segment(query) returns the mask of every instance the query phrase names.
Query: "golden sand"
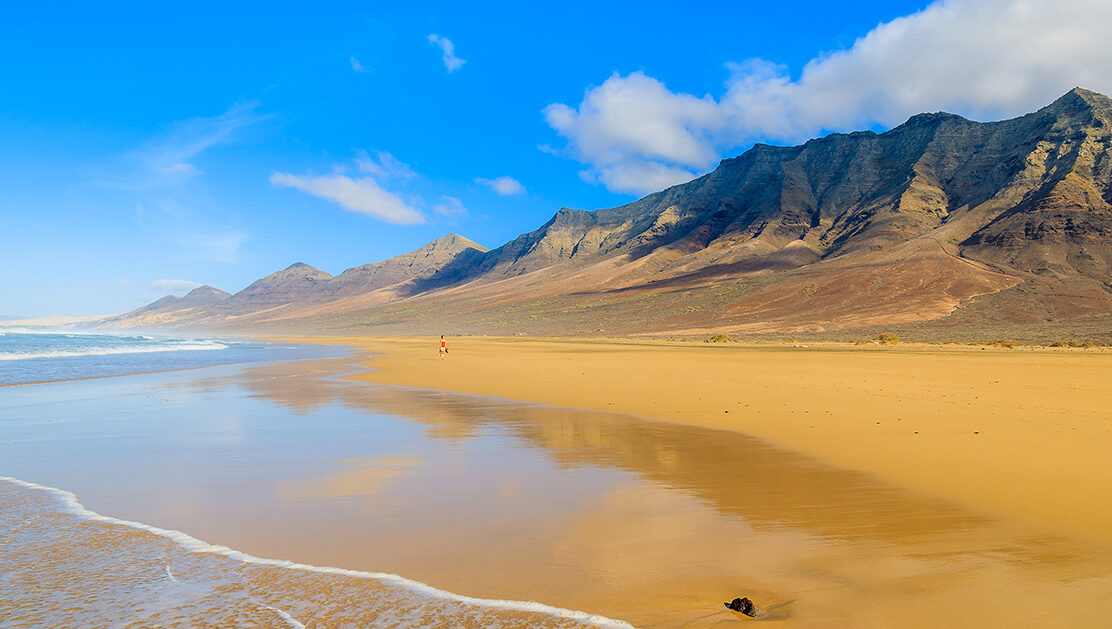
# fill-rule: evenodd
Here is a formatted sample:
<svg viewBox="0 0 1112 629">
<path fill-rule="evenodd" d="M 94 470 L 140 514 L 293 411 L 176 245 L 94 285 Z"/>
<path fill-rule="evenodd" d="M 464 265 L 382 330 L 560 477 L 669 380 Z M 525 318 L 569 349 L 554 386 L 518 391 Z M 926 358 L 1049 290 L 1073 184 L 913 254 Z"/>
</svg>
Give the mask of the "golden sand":
<svg viewBox="0 0 1112 629">
<path fill-rule="evenodd" d="M 563 407 L 609 411 L 673 422 L 739 431 L 843 468 L 870 473 L 890 483 L 959 502 L 970 508 L 1032 525 L 1047 532 L 1112 545 L 1112 467 L 1106 463 L 1112 444 L 1112 353 L 1100 351 L 1020 350 L 950 346 L 750 345 L 635 341 L 462 337 L 449 339 L 447 360 L 438 359 L 436 338 L 333 337 L 311 340 L 352 345 L 378 353 L 368 372 L 354 377 L 368 381 L 506 398 Z"/>
</svg>

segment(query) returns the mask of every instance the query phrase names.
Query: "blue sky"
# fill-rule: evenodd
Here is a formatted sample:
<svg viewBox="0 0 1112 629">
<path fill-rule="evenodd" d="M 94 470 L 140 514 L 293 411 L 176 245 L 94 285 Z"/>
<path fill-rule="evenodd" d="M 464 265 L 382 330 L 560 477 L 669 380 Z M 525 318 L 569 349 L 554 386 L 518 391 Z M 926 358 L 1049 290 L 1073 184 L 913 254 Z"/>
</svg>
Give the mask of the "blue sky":
<svg viewBox="0 0 1112 629">
<path fill-rule="evenodd" d="M 561 206 L 589 209 L 625 204 L 652 190 L 697 176 L 759 141 L 793 143 L 831 131 L 891 127 L 917 111 L 945 109 L 980 119 L 1017 115 L 1047 103 L 1074 85 L 1112 92 L 1112 70 L 1100 2 L 1079 1 L 1049 15 L 1026 1 L 956 0 L 944 2 L 773 3 L 727 2 L 682 6 L 676 3 L 436 3 L 195 3 L 177 6 L 18 3 L 5 9 L 0 28 L 0 316 L 90 315 L 122 312 L 201 282 L 232 292 L 298 260 L 334 273 L 408 251 L 452 231 L 492 248 L 542 224 Z"/>
</svg>

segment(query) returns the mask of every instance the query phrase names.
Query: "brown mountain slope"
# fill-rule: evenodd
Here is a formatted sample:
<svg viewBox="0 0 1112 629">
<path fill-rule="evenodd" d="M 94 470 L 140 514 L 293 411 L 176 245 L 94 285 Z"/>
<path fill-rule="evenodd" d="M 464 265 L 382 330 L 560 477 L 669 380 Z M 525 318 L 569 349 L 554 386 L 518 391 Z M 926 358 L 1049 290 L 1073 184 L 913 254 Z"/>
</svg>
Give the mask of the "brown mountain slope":
<svg viewBox="0 0 1112 629">
<path fill-rule="evenodd" d="M 194 289 L 182 297 L 168 295 L 137 311 L 136 313 L 147 314 L 192 308 L 199 308 L 214 305 L 228 298 L 230 294 L 225 291 L 206 285 Z"/>
<path fill-rule="evenodd" d="M 213 313 L 224 318 L 240 317 L 254 313 L 286 307 L 312 297 L 332 276 L 325 272 L 303 263 L 297 263 L 259 280 L 213 307 Z"/>
<path fill-rule="evenodd" d="M 198 302 L 201 288 L 183 298 L 168 296 L 144 307 L 112 319 L 112 325 L 218 325 L 233 322 L 240 325 L 259 320 L 286 319 L 311 312 L 322 304 L 345 301 L 392 287 L 401 292 L 412 292 L 414 283 L 439 274 L 441 283 L 454 276 L 451 271 L 445 272 L 446 267 L 468 268 L 471 262 L 486 252 L 486 248 L 456 234 L 449 234 L 414 251 L 379 262 L 349 269 L 334 277 L 323 271 L 302 263 L 297 263 L 257 281 L 233 296 L 221 291 L 205 293 L 208 297 L 204 304 Z"/>
<path fill-rule="evenodd" d="M 1014 206 L 974 233 L 963 245 L 968 256 L 1052 277 L 1064 278 L 1076 274 L 1107 282 L 1112 271 L 1112 185 L 1112 161 L 1108 152 L 1112 144 L 1112 102 L 1102 95 L 1075 89 L 1046 110 L 1055 115 L 1054 121 L 1035 150 L 1027 156 L 1026 167 L 1032 172 L 1031 190 Z"/>
<path fill-rule="evenodd" d="M 324 290 L 318 297 L 319 301 L 329 301 L 363 294 L 404 282 L 428 278 L 439 273 L 445 281 L 451 277 L 450 272 L 444 273 L 444 268 L 451 264 L 455 268 L 467 268 L 485 252 L 486 248 L 457 234 L 449 234 L 411 252 L 379 262 L 348 269 L 328 282 Z"/>
<path fill-rule="evenodd" d="M 184 316 L 196 315 L 206 313 L 207 309 L 229 298 L 230 294 L 225 291 L 206 285 L 194 289 L 182 297 L 168 295 L 144 307 L 117 317 L 113 317 L 102 322 L 103 325 L 113 327 L 134 327 L 143 326 L 154 327 L 170 323 L 175 323 Z"/>
<path fill-rule="evenodd" d="M 1005 213 L 1027 216 L 1034 210 L 1064 205 L 1088 217 L 1082 232 L 1101 227 L 1109 181 L 1109 121 L 1112 100 L 1077 88 L 1041 111 L 1001 123 L 978 123 L 950 114 L 920 114 L 887 133 L 834 134 L 796 147 L 755 146 L 740 157 L 723 161 L 714 172 L 622 207 L 591 212 L 562 209 L 546 225 L 495 250 L 476 266 L 474 275 L 492 279 L 522 274 L 560 263 L 578 263 L 622 253 L 636 259 L 663 248 L 671 251 L 671 261 L 655 264 L 654 272 L 683 271 L 698 255 L 700 263 L 750 260 L 750 266 L 776 268 L 814 258 L 780 254 L 761 261 L 799 239 L 820 258 L 854 252 L 875 250 L 944 228 L 946 239 L 964 240 Z M 997 230 L 1015 236 L 1018 228 L 1004 221 L 969 241 L 969 247 L 991 241 Z M 1025 243 L 1052 235 L 1048 233 L 1023 238 Z M 994 257 L 978 249 L 971 257 Z"/>
</svg>

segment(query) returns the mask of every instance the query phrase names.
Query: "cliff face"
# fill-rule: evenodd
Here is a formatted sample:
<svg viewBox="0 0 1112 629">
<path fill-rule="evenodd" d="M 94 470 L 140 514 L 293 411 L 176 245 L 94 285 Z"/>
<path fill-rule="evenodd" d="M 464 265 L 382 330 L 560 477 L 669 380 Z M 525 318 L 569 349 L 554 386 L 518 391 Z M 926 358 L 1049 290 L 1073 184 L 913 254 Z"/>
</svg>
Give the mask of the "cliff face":
<svg viewBox="0 0 1112 629">
<path fill-rule="evenodd" d="M 1040 112 L 1044 130 L 1033 149 L 1024 156 L 1023 168 L 1016 177 L 1021 198 L 971 235 L 964 243 L 963 253 L 971 257 L 1051 277 L 1064 278 L 1077 274 L 1107 282 L 1112 279 L 1112 157 L 1112 101 L 1102 95 L 1082 90 L 1074 90 Z"/>
<path fill-rule="evenodd" d="M 682 269 L 691 253 L 720 262 L 751 258 L 754 267 L 781 268 L 786 264 L 803 264 L 855 252 L 876 251 L 935 231 L 962 244 L 963 254 L 974 259 L 1059 274 L 1108 275 L 1108 251 L 1092 251 L 1109 233 L 1112 100 L 1077 88 L 1044 109 L 1013 120 L 980 124 L 949 113 L 920 114 L 886 133 L 835 134 L 794 147 L 756 146 L 739 157 L 723 161 L 714 172 L 622 207 L 592 212 L 562 209 L 542 227 L 493 251 L 476 268 L 476 275 L 504 278 L 563 263 L 581 263 L 618 254 L 636 259 L 667 247 L 676 257 L 667 267 Z M 795 241 L 802 241 L 814 255 L 769 256 Z"/>
</svg>

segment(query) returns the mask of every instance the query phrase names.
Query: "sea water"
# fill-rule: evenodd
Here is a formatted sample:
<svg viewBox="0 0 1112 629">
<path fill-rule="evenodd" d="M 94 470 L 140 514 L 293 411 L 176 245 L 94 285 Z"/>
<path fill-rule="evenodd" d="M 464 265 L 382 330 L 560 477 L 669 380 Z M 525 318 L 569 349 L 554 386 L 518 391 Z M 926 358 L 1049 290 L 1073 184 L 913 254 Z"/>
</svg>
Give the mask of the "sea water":
<svg viewBox="0 0 1112 629">
<path fill-rule="evenodd" d="M 0 327 L 0 385 L 73 380 L 141 373 L 189 369 L 214 365 L 300 358 L 319 358 L 338 355 L 344 350 L 322 346 L 279 344 L 210 336 L 180 336 L 6 327 Z"/>
</svg>

